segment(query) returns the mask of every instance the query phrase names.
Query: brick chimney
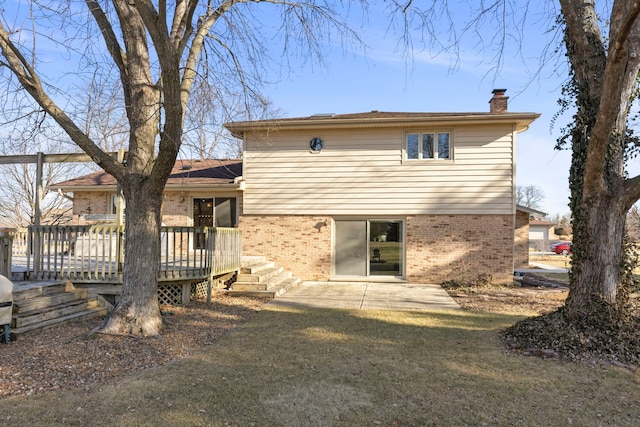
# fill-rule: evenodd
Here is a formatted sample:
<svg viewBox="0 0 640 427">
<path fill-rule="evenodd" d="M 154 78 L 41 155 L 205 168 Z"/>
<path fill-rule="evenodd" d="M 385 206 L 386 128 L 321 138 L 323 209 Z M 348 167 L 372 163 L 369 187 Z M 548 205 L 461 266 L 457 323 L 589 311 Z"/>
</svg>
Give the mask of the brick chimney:
<svg viewBox="0 0 640 427">
<path fill-rule="evenodd" d="M 508 110 L 508 97 L 504 96 L 506 89 L 494 89 L 492 92 L 493 96 L 489 102 L 490 106 L 490 113 L 506 113 Z"/>
</svg>

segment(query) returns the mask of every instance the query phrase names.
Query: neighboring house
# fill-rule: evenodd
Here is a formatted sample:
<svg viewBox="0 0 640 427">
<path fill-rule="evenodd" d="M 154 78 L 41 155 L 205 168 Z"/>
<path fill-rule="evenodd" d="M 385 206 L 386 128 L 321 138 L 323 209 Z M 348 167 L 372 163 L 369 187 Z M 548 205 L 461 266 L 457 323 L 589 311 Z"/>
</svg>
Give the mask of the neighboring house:
<svg viewBox="0 0 640 427">
<path fill-rule="evenodd" d="M 526 228 L 521 228 L 520 231 L 526 238 L 520 240 L 521 249 L 518 246 L 518 239 L 516 239 L 516 267 L 521 268 L 528 266 L 529 254 L 529 247 L 539 251 L 544 251 L 549 245 L 549 233 L 553 233 L 553 223 L 548 223 L 551 224 L 551 228 L 547 228 L 541 227 L 542 223 L 547 223 L 539 219 L 547 215 L 545 212 L 519 205 L 517 205 L 517 216 L 524 215 L 520 221 Z M 525 250 L 526 252 L 526 264 L 524 261 Z M 517 262 L 520 255 L 523 255 L 519 262 Z M 518 230 L 515 234 L 518 235 Z"/>
<path fill-rule="evenodd" d="M 179 161 L 166 188 L 163 221 L 168 225 L 236 225 L 243 230 L 243 255 L 264 255 L 306 280 L 406 280 L 410 282 L 439 283 L 449 280 L 471 280 L 488 273 L 497 284 L 511 282 L 514 268 L 528 265 L 529 213 L 515 208 L 515 148 L 517 134 L 525 130 L 540 115 L 532 113 L 509 113 L 504 90 L 495 90 L 488 113 L 389 113 L 374 111 L 367 113 L 334 115 L 330 114 L 300 118 L 226 123 L 226 127 L 237 137 L 243 139 L 245 149 L 243 161 L 202 161 L 201 169 L 196 162 Z M 110 213 L 116 182 L 108 174 L 94 174 L 52 186 L 74 194 L 74 214 L 90 219 L 87 213 L 99 214 Z M 196 182 L 196 170 L 203 180 Z"/>
<path fill-rule="evenodd" d="M 529 239 L 533 241 L 538 240 L 545 241 L 556 240 L 559 238 L 555 233 L 555 229 L 557 225 L 555 222 L 534 219 L 530 221 L 530 228 Z"/>
<path fill-rule="evenodd" d="M 170 226 L 219 226 L 228 227 L 237 226 L 244 185 L 242 178 L 242 160 L 178 160 L 167 182 L 163 207 L 163 224 Z M 73 193 L 73 207 L 74 223 L 81 224 L 101 222 L 113 222 L 115 218 L 115 201 L 117 186 L 115 178 L 106 172 L 98 172 L 55 184 L 49 187 L 53 190 Z"/>
</svg>

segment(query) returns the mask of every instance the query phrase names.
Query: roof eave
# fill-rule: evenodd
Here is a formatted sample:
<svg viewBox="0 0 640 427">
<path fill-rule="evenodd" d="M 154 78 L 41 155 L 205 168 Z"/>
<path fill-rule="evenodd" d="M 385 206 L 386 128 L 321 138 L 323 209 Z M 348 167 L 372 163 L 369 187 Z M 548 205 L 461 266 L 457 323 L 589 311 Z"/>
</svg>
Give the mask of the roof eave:
<svg viewBox="0 0 640 427">
<path fill-rule="evenodd" d="M 65 193 L 71 192 L 82 191 L 94 191 L 99 190 L 102 192 L 116 191 L 118 185 L 114 184 L 105 184 L 83 185 L 62 185 L 62 186 L 53 184 L 46 187 L 51 191 L 61 191 Z"/>
<path fill-rule="evenodd" d="M 237 181 L 238 182 L 230 183 L 214 183 L 188 184 L 184 185 L 180 184 L 168 184 L 165 186 L 165 190 L 193 191 L 212 190 L 240 191 L 243 191 L 245 185 L 243 180 Z"/>
<path fill-rule="evenodd" d="M 522 205 L 516 204 L 516 210 L 524 212 L 529 214 L 536 215 L 543 217 L 549 215 L 545 212 L 535 209 L 528 207 Z"/>
<path fill-rule="evenodd" d="M 210 190 L 228 190 L 240 191 L 244 190 L 244 180 L 236 178 L 233 183 L 209 183 L 187 184 L 173 184 L 169 183 L 165 186 L 165 190 L 195 191 Z M 65 193 L 74 192 L 87 192 L 91 191 L 96 192 L 115 192 L 117 188 L 117 185 L 107 184 L 103 184 L 101 185 L 92 185 L 62 186 L 52 185 L 47 188 L 52 191 L 57 191 L 59 190 Z"/>
<path fill-rule="evenodd" d="M 391 117 L 375 118 L 310 118 L 256 121 L 228 122 L 223 125 L 235 136 L 240 136 L 244 133 L 254 131 L 304 130 L 319 129 L 373 128 L 423 126 L 431 124 L 445 125 L 476 124 L 510 124 L 515 125 L 517 133 L 526 130 L 533 121 L 541 116 L 537 113 L 517 113 L 471 114 L 458 114 L 431 116 Z"/>
</svg>

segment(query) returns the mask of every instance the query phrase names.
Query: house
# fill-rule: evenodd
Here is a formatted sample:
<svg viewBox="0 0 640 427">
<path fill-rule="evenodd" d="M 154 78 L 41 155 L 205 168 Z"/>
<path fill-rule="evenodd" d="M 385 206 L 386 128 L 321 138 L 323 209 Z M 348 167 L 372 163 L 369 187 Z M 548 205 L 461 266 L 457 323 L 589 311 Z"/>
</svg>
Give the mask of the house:
<svg viewBox="0 0 640 427">
<path fill-rule="evenodd" d="M 535 248 L 536 250 L 543 251 L 549 250 L 550 242 L 557 240 L 560 238 L 555 232 L 557 225 L 555 222 L 547 221 L 540 219 L 532 219 L 529 226 L 530 230 L 529 237 L 531 247 Z"/>
<path fill-rule="evenodd" d="M 555 233 L 555 227 L 557 224 L 541 219 L 547 216 L 547 213 L 528 207 L 517 205 L 517 211 L 525 213 L 528 215 L 527 225 L 528 231 L 528 236 L 527 240 L 528 248 L 531 248 L 537 251 L 543 251 L 548 250 L 550 239 L 557 239 L 558 237 Z"/>
<path fill-rule="evenodd" d="M 242 177 L 242 160 L 235 159 L 225 160 L 177 160 L 167 182 L 164 195 L 163 224 L 170 226 L 211 226 L 232 227 L 238 225 L 238 212 L 241 207 L 244 184 Z M 104 222 L 111 222 L 115 221 L 117 183 L 114 177 L 103 171 L 51 185 L 50 189 L 67 193 L 73 193 L 73 223 L 82 224 Z"/>
<path fill-rule="evenodd" d="M 483 274 L 491 274 L 495 282 L 511 282 L 514 266 L 514 242 L 516 225 L 515 186 L 515 150 L 517 134 L 525 130 L 540 115 L 532 113 L 509 113 L 504 90 L 495 90 L 490 101 L 490 111 L 477 113 L 392 113 L 376 111 L 356 114 L 325 114 L 302 118 L 226 123 L 226 127 L 244 142 L 243 177 L 246 183 L 240 225 L 243 230 L 243 253 L 247 255 L 266 254 L 304 279 L 379 280 L 401 279 L 416 282 L 438 283 L 448 280 L 468 280 Z"/>
<path fill-rule="evenodd" d="M 528 213 L 515 209 L 515 151 L 517 134 L 526 130 L 539 114 L 508 112 L 505 90 L 494 90 L 489 112 L 451 113 L 395 113 L 375 111 L 353 114 L 325 114 L 308 117 L 226 123 L 227 129 L 244 142 L 244 160 L 208 161 L 178 161 L 167 186 L 163 220 L 168 225 L 236 225 L 243 230 L 243 255 L 264 255 L 305 280 L 376 280 L 439 283 L 449 280 L 471 280 L 488 273 L 496 283 L 511 282 L 514 268 L 528 264 Z M 89 214 L 111 213 L 116 182 L 103 174 L 94 174 L 58 184 L 54 187 L 74 194 L 74 214 L 92 219 Z"/>
</svg>

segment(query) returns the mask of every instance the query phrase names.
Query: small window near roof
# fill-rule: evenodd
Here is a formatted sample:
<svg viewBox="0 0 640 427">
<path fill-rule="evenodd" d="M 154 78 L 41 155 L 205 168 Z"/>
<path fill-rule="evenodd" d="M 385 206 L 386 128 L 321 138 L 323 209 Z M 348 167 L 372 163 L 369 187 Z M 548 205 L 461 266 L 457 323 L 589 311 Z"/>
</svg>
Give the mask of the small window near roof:
<svg viewBox="0 0 640 427">
<path fill-rule="evenodd" d="M 424 133 L 406 133 L 406 159 L 411 160 L 427 160 L 450 159 L 450 132 L 426 132 Z"/>
</svg>

